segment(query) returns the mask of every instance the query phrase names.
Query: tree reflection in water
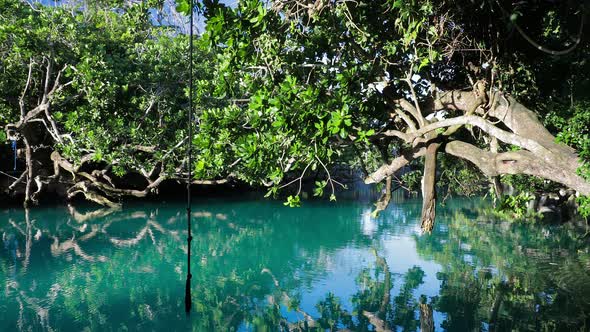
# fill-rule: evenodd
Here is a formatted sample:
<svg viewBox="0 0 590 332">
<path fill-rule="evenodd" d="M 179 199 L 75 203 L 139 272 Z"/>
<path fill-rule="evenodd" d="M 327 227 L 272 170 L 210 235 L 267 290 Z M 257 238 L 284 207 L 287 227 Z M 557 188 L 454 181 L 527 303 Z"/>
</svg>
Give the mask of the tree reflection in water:
<svg viewBox="0 0 590 332">
<path fill-rule="evenodd" d="M 439 263 L 444 267 L 437 277 L 442 281 L 438 299 L 434 302 L 434 309 L 447 315 L 441 326 L 445 330 L 460 331 L 483 330 L 495 331 L 518 330 L 590 330 L 590 249 L 588 239 L 579 236 L 584 233 L 573 224 L 563 225 L 542 224 L 528 225 L 520 223 L 492 222 L 488 218 L 474 217 L 473 210 L 466 213 L 457 208 L 447 216 L 451 220 L 431 236 L 415 236 L 418 253 Z"/>
<path fill-rule="evenodd" d="M 0 212 L 0 231 L 4 245 L 0 265 L 0 279 L 6 280 L 4 290 L 0 295 L 0 325 L 23 330 L 84 330 L 140 329 L 155 330 L 284 330 L 424 331 L 519 330 L 584 330 L 590 326 L 590 256 L 588 240 L 580 237 L 574 226 L 528 225 L 478 221 L 476 206 L 460 201 L 452 201 L 440 210 L 441 217 L 432 235 L 413 234 L 419 215 L 419 204 L 410 202 L 399 208 L 392 207 L 375 220 L 366 220 L 370 206 L 352 205 L 337 207 L 310 206 L 299 209 L 266 208 L 256 202 L 237 206 L 216 204 L 194 212 L 193 313 L 187 318 L 184 313 L 184 257 L 187 251 L 181 213 L 168 207 L 89 210 L 70 207 L 65 209 Z M 372 253 L 364 268 L 359 267 L 352 296 L 343 297 L 338 292 L 326 294 L 315 302 L 315 306 L 303 305 L 305 291 L 330 273 L 335 251 L 349 247 Z M 405 234 L 414 240 L 419 257 L 438 263 L 438 294 L 430 296 L 421 295 L 420 287 L 427 281 L 425 269 L 418 265 L 393 273 L 397 255 L 386 255 L 385 244 Z"/>
</svg>

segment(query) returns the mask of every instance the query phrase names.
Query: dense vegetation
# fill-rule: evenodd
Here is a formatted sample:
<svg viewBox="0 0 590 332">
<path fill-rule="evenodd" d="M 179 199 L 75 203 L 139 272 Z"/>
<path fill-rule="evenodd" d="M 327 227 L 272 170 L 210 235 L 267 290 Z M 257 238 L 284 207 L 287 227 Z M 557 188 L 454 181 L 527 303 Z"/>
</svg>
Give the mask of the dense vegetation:
<svg viewBox="0 0 590 332">
<path fill-rule="evenodd" d="M 177 13 L 191 11 L 187 0 L 134 2 L 110 0 L 92 2 L 70 1 L 52 7 L 16 0 L 0 0 L 0 125 L 6 128 L 0 140 L 15 140 L 18 152 L 17 174 L 3 174 L 2 186 L 7 195 L 22 195 L 25 204 L 35 203 L 44 193 L 56 192 L 70 199 L 80 195 L 103 205 L 116 206 L 124 196 L 144 197 L 156 193 L 164 181 L 180 181 L 192 167 L 197 185 L 235 181 L 267 188 L 270 196 L 286 192 L 288 205 L 297 206 L 301 201 L 304 180 L 315 178 L 315 195 L 333 198 L 340 184 L 334 171 L 342 166 L 363 170 L 366 183 L 386 183 L 385 193 L 377 204 L 377 212 L 387 207 L 394 184 L 423 192 L 424 202 L 422 213 L 423 228 L 432 229 L 437 194 L 479 194 L 490 186 L 500 205 L 520 214 L 532 197 L 552 192 L 556 205 L 577 200 L 584 217 L 590 215 L 590 131 L 590 70 L 587 55 L 590 50 L 584 22 L 589 10 L 578 1 L 540 1 L 514 3 L 502 0 L 454 1 L 346 0 L 242 0 L 233 8 L 214 1 L 200 1 L 195 9 L 206 22 L 205 31 L 194 39 L 196 137 L 191 143 L 197 157 L 190 166 L 186 158 L 188 90 L 188 43 L 185 21 Z"/>
</svg>

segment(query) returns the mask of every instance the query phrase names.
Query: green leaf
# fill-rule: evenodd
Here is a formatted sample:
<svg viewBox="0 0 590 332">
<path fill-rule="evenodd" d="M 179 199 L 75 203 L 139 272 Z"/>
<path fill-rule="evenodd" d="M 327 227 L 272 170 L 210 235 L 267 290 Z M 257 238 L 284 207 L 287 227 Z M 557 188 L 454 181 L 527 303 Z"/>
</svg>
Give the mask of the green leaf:
<svg viewBox="0 0 590 332">
<path fill-rule="evenodd" d="M 418 67 L 418 71 L 420 71 L 423 67 L 428 66 L 430 62 L 428 58 L 423 58 L 421 61 L 420 65 Z"/>
<path fill-rule="evenodd" d="M 176 0 L 177 5 L 176 6 L 176 11 L 183 14 L 188 15 L 190 14 L 190 9 L 191 11 L 190 5 L 188 0 Z"/>
<path fill-rule="evenodd" d="M 287 201 L 283 203 L 285 206 L 294 207 L 300 207 L 301 204 L 300 197 L 299 195 L 293 196 L 291 195 L 287 197 Z"/>
<path fill-rule="evenodd" d="M 199 160 L 196 164 L 195 168 L 196 172 L 200 172 L 205 169 L 205 164 L 204 160 Z"/>
</svg>

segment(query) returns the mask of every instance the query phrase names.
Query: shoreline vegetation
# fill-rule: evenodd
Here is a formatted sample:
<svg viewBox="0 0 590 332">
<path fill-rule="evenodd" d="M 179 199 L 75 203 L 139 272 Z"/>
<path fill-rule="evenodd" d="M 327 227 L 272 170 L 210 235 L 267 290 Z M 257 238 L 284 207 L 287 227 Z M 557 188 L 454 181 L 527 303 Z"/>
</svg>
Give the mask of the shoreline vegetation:
<svg viewBox="0 0 590 332">
<path fill-rule="evenodd" d="M 205 191 L 260 190 L 294 208 L 310 197 L 322 197 L 334 201 L 347 185 L 340 175 L 352 173 L 366 184 L 379 184 L 373 216 L 386 209 L 395 190 L 419 193 L 423 200 L 421 219 L 424 232 L 434 228 L 437 204 L 452 196 L 488 194 L 501 215 L 521 220 L 539 213 L 555 213 L 568 220 L 578 212 L 582 218 L 590 217 L 590 66 L 587 60 L 590 42 L 584 35 L 588 8 L 567 3 L 526 4 L 500 0 L 476 4 L 472 1 L 363 1 L 241 0 L 231 7 L 217 1 L 204 1 L 191 8 L 186 0 L 150 0 L 137 3 L 119 0 L 58 2 L 52 7 L 36 1 L 0 0 L 0 127 L 0 193 L 0 198 L 29 207 L 45 200 L 86 201 L 113 208 L 128 199 L 152 199 L 180 192 L 190 167 L 193 174 L 192 184 Z M 199 31 L 194 40 L 192 83 L 188 74 L 189 44 L 186 14 L 193 10 L 199 15 Z M 195 91 L 195 139 L 188 143 L 186 116 L 190 83 Z M 191 144 L 196 159 L 188 165 L 186 145 Z"/>
</svg>

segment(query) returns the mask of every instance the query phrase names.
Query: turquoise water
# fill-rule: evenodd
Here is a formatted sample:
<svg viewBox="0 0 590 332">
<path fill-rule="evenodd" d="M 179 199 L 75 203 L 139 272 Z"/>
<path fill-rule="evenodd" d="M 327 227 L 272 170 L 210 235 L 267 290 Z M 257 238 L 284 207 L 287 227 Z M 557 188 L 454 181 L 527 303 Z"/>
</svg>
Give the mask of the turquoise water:
<svg viewBox="0 0 590 332">
<path fill-rule="evenodd" d="M 302 328 L 374 330 L 376 324 L 386 329 L 410 331 L 533 330 L 588 330 L 590 326 L 590 247 L 587 235 L 570 225 L 524 224 L 492 222 L 477 210 L 482 203 L 476 200 L 452 200 L 438 210 L 438 221 L 432 234 L 421 234 L 419 227 L 420 200 L 407 200 L 394 203 L 376 219 L 370 217 L 371 204 L 356 202 L 307 202 L 300 208 L 287 208 L 279 202 L 250 200 L 238 201 L 209 200 L 197 203 L 193 206 L 192 289 L 193 308 L 188 316 L 184 310 L 184 292 L 186 272 L 186 232 L 184 207 L 177 203 L 130 205 L 119 211 L 93 208 L 49 208 L 0 210 L 0 233 L 3 241 L 0 253 L 0 331 L 26 330 L 83 331 L 191 330 L 200 331 L 270 331 Z"/>
</svg>

